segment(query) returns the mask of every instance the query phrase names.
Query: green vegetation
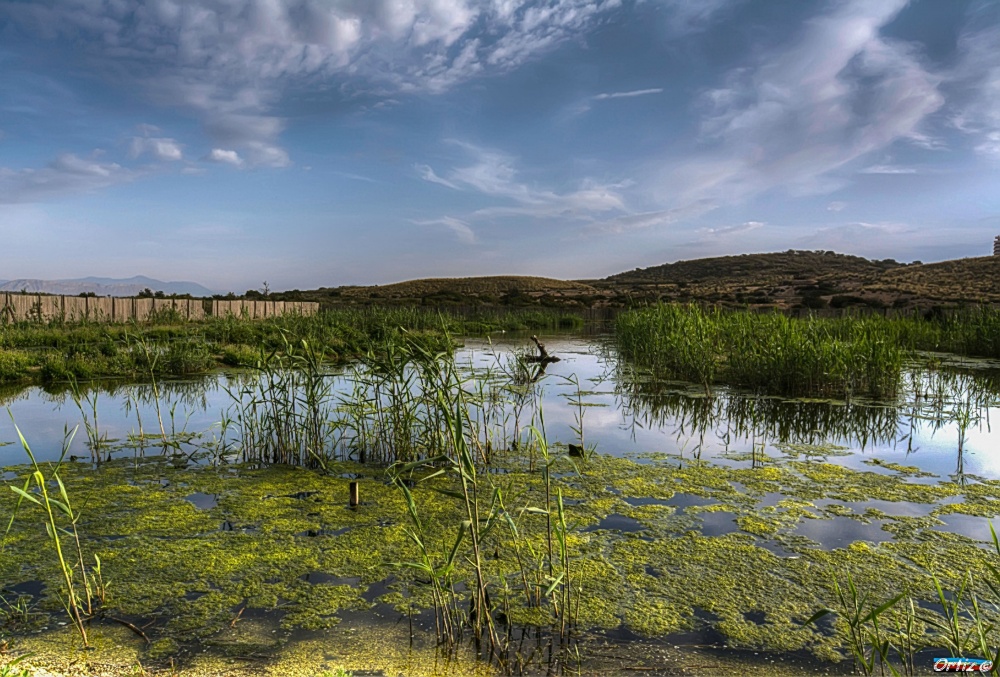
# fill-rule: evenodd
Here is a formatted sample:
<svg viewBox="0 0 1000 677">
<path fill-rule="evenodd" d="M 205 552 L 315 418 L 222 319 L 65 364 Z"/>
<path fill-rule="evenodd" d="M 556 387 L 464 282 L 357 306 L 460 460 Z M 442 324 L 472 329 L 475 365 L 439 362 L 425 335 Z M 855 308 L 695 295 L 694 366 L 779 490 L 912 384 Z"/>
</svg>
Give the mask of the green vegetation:
<svg viewBox="0 0 1000 677">
<path fill-rule="evenodd" d="M 797 319 L 778 314 L 729 313 L 695 306 L 659 305 L 648 309 L 623 313 L 617 320 L 615 334 L 618 349 L 627 358 L 652 369 L 657 377 L 692 381 L 710 389 L 713 384 L 726 383 L 765 393 L 792 396 L 869 396 L 880 399 L 894 396 L 899 386 L 904 353 L 885 321 L 868 318 L 853 318 L 837 320 Z"/>
<path fill-rule="evenodd" d="M 638 366 L 651 369 L 654 377 L 691 381 L 709 389 L 715 384 L 729 384 L 769 395 L 850 398 L 856 395 L 880 399 L 893 398 L 899 389 L 903 363 L 916 351 L 948 351 L 956 354 L 1000 358 L 1000 309 L 982 308 L 927 318 L 921 317 L 886 318 L 881 316 L 826 318 L 813 317 L 797 318 L 778 313 L 766 314 L 677 305 L 659 305 L 623 313 L 616 320 L 615 337 L 620 354 Z"/>
<path fill-rule="evenodd" d="M 500 331 L 577 328 L 584 324 L 581 316 L 536 310 L 489 312 L 461 315 L 415 308 L 367 308 L 324 311 L 314 316 L 290 315 L 253 321 L 231 316 L 198 322 L 172 322 L 165 316 L 152 323 L 119 325 L 26 322 L 0 325 L 0 383 L 46 383 L 107 378 L 141 380 L 153 377 L 192 375 L 221 366 L 252 366 L 271 353 L 305 341 L 325 360 L 345 360 L 366 353 L 371 344 L 397 339 L 402 331 L 433 336 L 443 348 L 447 342 L 445 334 L 486 334 Z"/>
<path fill-rule="evenodd" d="M 873 260 L 826 251 L 790 251 L 718 257 L 684 261 L 625 272 L 589 283 L 606 295 L 605 302 L 620 305 L 627 298 L 632 304 L 661 301 L 708 302 L 728 307 L 765 306 L 782 309 L 857 309 L 870 312 L 886 309 L 924 312 L 936 306 L 961 307 L 1000 302 L 1000 258 L 988 256 L 925 264 L 918 262 L 903 264 L 891 259 Z"/>
<path fill-rule="evenodd" d="M 907 598 L 907 589 L 882 602 L 870 601 L 871 591 L 860 592 L 849 571 L 846 590 L 841 587 L 836 575 L 831 575 L 837 607 L 820 609 L 804 625 L 810 625 L 830 614 L 839 615 L 841 624 L 847 627 L 848 645 L 857 671 L 866 676 L 875 674 L 912 675 L 917 673 L 915 656 L 918 651 L 942 645 L 951 657 L 977 656 L 992 662 L 991 674 L 1000 674 L 1000 639 L 995 631 L 1000 608 L 1000 568 L 987 561 L 985 575 L 985 590 L 977 594 L 972 570 L 968 570 L 957 584 L 957 589 L 945 590 L 936 574 L 931 574 L 936 595 L 933 605 L 941 611 L 927 609 L 928 604 L 920 604 L 911 597 Z M 994 552 L 1000 557 L 1000 541 L 991 523 L 990 527 Z M 900 610 L 897 605 L 905 598 L 906 602 Z"/>
<path fill-rule="evenodd" d="M 420 279 L 386 285 L 337 287 L 270 293 L 269 298 L 292 301 L 306 300 L 319 303 L 323 308 L 385 305 L 461 309 L 476 308 L 603 309 L 608 307 L 625 308 L 662 301 L 710 303 L 728 308 L 765 307 L 796 312 L 819 310 L 835 314 L 845 312 L 893 313 L 927 312 L 936 307 L 959 308 L 1000 302 L 1000 257 L 980 257 L 926 264 L 917 261 L 907 264 L 890 259 L 874 260 L 827 251 L 791 251 L 718 257 L 683 261 L 627 271 L 601 279 L 566 281 L 538 277 L 504 276 Z M 247 292 L 247 297 L 263 298 L 260 292 Z"/>
<path fill-rule="evenodd" d="M 84 646 L 88 646 L 88 641 L 85 620 L 93 615 L 95 603 L 95 590 L 100 590 L 96 597 L 103 597 L 103 583 L 100 559 L 95 556 L 96 566 L 89 571 L 85 562 L 77 525 L 80 516 L 74 510 L 59 472 L 73 435 L 67 434 L 60 460 L 46 473 L 36 460 L 27 442 L 18 429 L 20 442 L 31 463 L 31 473 L 25 480 L 22 487 L 14 486 L 9 487 L 17 496 L 17 501 L 10 513 L 7 530 L 0 545 L 0 555 L 5 550 L 7 538 L 23 504 L 38 506 L 42 514 L 42 522 L 60 571 L 62 588 L 57 594 L 60 603 L 80 635 Z M 50 491 L 50 487 L 59 491 L 55 495 Z M 69 541 L 69 547 L 64 546 L 63 540 Z"/>
<path fill-rule="evenodd" d="M 537 648 L 547 641 L 562 666 L 587 653 L 581 630 L 623 628 L 647 638 L 701 628 L 704 613 L 729 647 L 776 652 L 804 652 L 833 661 L 850 654 L 864 673 L 913 669 L 913 654 L 926 645 L 995 653 L 1000 607 L 1000 575 L 994 558 L 973 539 L 940 530 L 949 512 L 988 518 L 1000 512 L 1000 481 L 957 477 L 934 483 L 916 467 L 870 458 L 864 471 L 827 462 L 844 450 L 827 445 L 779 445 L 783 459 L 754 454 L 750 468 L 733 454 L 720 466 L 694 458 L 649 454 L 637 460 L 608 457 L 585 445 L 583 389 L 574 379 L 573 447 L 548 443 L 539 392 L 516 357 L 472 370 L 456 364 L 447 332 L 450 318 L 410 311 L 354 311 L 254 323 L 231 319 L 199 325 L 207 344 L 228 347 L 231 362 L 251 359 L 255 370 L 231 380 L 232 405 L 215 450 L 204 448 L 198 467 L 172 443 L 160 411 L 161 342 L 132 328 L 121 338 L 152 385 L 164 455 L 88 463 L 36 464 L 26 441 L 21 441 L 32 465 L 6 469 L 9 490 L 0 491 L 0 514 L 13 515 L 1 542 L 0 581 L 45 583 L 33 591 L 0 595 L 0 621 L 35 651 L 61 630 L 41 630 L 69 620 L 96 653 L 106 648 L 108 625 L 130 629 L 135 662 L 186 667 L 209 654 L 227 659 L 278 660 L 286 642 L 304 634 L 316 646 L 333 633 L 368 632 L 358 614 L 386 616 L 457 653 L 470 643 L 501 672 L 527 673 L 544 652 L 524 653 L 525 627 Z M 962 377 L 900 379 L 904 351 L 947 336 L 976 336 L 959 321 L 891 321 L 881 318 L 821 320 L 661 306 L 622 315 L 617 334 L 658 376 L 688 379 L 707 387 L 727 381 L 755 389 L 889 397 L 901 388 L 919 392 L 924 407 L 954 408 L 961 438 L 982 405 Z M 851 520 L 859 526 L 881 522 L 886 541 L 827 550 L 798 530 L 814 520 Z M 346 372 L 351 388 L 340 395 L 331 385 L 329 359 L 351 354 L 330 349 L 349 332 L 359 357 Z M 92 450 L 108 446 L 98 427 L 96 394 L 74 388 Z M 707 424 L 718 419 L 714 398 L 700 396 L 691 414 Z M 854 427 L 885 427 L 875 412 L 859 411 Z M 904 504 L 895 516 L 886 505 L 857 512 L 850 504 L 865 501 Z M 814 610 L 831 606 L 835 623 L 816 629 Z M 321 651 L 325 670 L 341 662 L 343 655 Z M 709 520 L 724 526 L 716 537 L 699 532 Z M 666 502 L 679 494 L 705 499 L 694 504 Z M 360 488 L 361 504 L 348 505 L 352 483 Z M 741 413 L 761 432 L 756 409 Z M 815 431 L 807 419 L 794 425 Z"/>
<path fill-rule="evenodd" d="M 261 468 L 250 465 L 180 468 L 164 457 L 108 462 L 96 472 L 84 464 L 64 464 L 58 472 L 73 503 L 87 508 L 74 514 L 83 551 L 98 554 L 108 587 L 102 608 L 107 615 L 130 619 L 148 635 L 149 646 L 138 635 L 130 640 L 144 662 L 162 663 L 192 647 L 251 656 L 298 629 L 337 628 L 343 614 L 387 603 L 422 632 L 434 633 L 433 609 L 444 603 L 467 634 L 477 609 L 487 608 L 498 631 L 502 621 L 559 630 L 563 618 L 569 629 L 626 627 L 644 636 L 657 636 L 698 627 L 697 609 L 710 610 L 729 646 L 775 651 L 807 650 L 824 659 L 834 659 L 849 642 L 846 625 L 815 631 L 799 627 L 815 610 L 830 603 L 834 590 L 824 572 L 834 570 L 881 602 L 905 591 L 916 600 L 937 601 L 936 578 L 945 589 L 958 589 L 973 571 L 963 598 L 969 605 L 975 592 L 984 620 L 994 617 L 989 601 L 992 561 L 974 540 L 936 530 L 942 523 L 934 518 L 879 515 L 897 535 L 894 541 L 876 545 L 860 542 L 830 552 L 795 532 L 799 522 L 835 519 L 816 504 L 835 500 L 837 519 L 868 520 L 838 502 L 869 499 L 912 502 L 929 508 L 943 498 L 997 502 L 1000 485 L 918 484 L 901 475 L 849 470 L 821 462 L 801 462 L 791 467 L 733 468 L 667 458 L 642 463 L 593 454 L 574 471 L 565 458 L 550 466 L 536 445 L 534 471 L 527 448 L 524 458 L 507 458 L 508 473 L 463 472 L 448 464 L 405 468 L 394 486 L 379 469 L 345 461 L 331 462 L 325 472 L 283 465 Z M 22 511 L 6 538 L 0 574 L 5 581 L 59 581 L 64 576 L 42 529 Z M 280 612 L 271 620 L 280 634 L 223 642 L 243 609 L 258 618 L 280 602 Z M 58 585 L 52 584 L 30 602 L 38 611 L 29 631 L 65 617 Z M 701 515 L 731 514 L 734 531 L 713 538 L 697 533 Z M 680 492 L 712 499 L 712 504 L 684 510 L 635 499 L 666 499 Z M 622 534 L 599 526 L 614 513 L 641 524 L 642 534 Z M 473 539 L 463 480 L 472 502 L 479 495 L 478 535 Z M 347 507 L 348 482 L 360 482 L 362 506 Z M 938 642 L 927 611 L 919 626 L 924 642 Z M 194 493 L 217 496 L 215 506 L 198 509 L 188 498 Z M 19 495 L 0 491 L 0 508 L 11 510 Z M 16 488 L 35 471 L 29 467 L 17 469 Z M 788 498 L 768 506 L 768 496 L 778 490 Z M 779 557 L 768 550 L 777 545 L 793 556 Z M 959 627 L 965 634 L 974 626 L 963 616 Z M 481 574 L 490 601 L 476 589 Z M 79 583 L 80 564 L 67 561 Z M 89 634 L 99 634 L 100 618 L 95 618 Z M 74 540 L 60 532 L 68 547 Z"/>
</svg>

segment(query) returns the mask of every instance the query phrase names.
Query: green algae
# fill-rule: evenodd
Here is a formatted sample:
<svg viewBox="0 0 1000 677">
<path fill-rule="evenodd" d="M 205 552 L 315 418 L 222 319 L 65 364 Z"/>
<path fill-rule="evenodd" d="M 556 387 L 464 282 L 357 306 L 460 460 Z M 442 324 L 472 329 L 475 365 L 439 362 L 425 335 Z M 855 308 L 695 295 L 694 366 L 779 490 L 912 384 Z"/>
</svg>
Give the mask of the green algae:
<svg viewBox="0 0 1000 677">
<path fill-rule="evenodd" d="M 581 627 L 614 629 L 623 624 L 637 634 L 653 637 L 696 627 L 698 608 L 715 615 L 715 627 L 731 646 L 780 651 L 808 650 L 823 658 L 836 657 L 842 637 L 800 628 L 800 622 L 831 601 L 830 573 L 849 571 L 859 583 L 888 596 L 896 581 L 908 581 L 911 590 L 933 598 L 930 570 L 946 581 L 957 582 L 969 568 L 981 578 L 983 565 L 955 566 L 956 553 L 967 563 L 984 551 L 970 538 L 935 531 L 942 523 L 932 515 L 955 512 L 985 516 L 1000 488 L 999 484 L 914 484 L 905 468 L 889 474 L 855 470 L 817 461 L 791 461 L 781 466 L 737 468 L 671 459 L 642 463 L 596 455 L 556 482 L 575 503 L 567 505 L 568 518 L 578 528 L 568 540 Z M 288 636 L 305 631 L 337 632 L 345 614 L 363 613 L 375 604 L 394 607 L 398 613 L 431 608 L 429 588 L 396 564 L 415 557 L 405 531 L 405 507 L 399 491 L 385 482 L 377 470 L 346 463 L 331 467 L 329 475 L 286 466 L 178 469 L 157 459 L 138 463 L 110 463 L 95 471 L 73 464 L 64 468 L 64 481 L 82 515 L 79 526 L 85 553 L 100 555 L 109 584 L 105 610 L 147 623 L 152 645 L 136 650 L 143 660 L 162 661 L 179 654 L 192 642 L 221 654 L 281 654 Z M 800 522 L 832 516 L 884 520 L 895 541 L 826 551 L 794 532 Z M 0 568 L 5 581 L 52 580 L 57 570 L 40 545 L 45 532 L 22 514 L 8 537 Z M 544 626 L 554 621 L 552 610 L 519 602 L 519 569 L 509 543 L 497 537 L 486 545 L 489 575 L 509 585 L 512 623 Z M 431 552 L 440 555 L 450 548 L 460 513 L 452 501 L 422 484 L 414 492 Z M 937 505 L 927 517 L 894 517 L 870 508 L 860 515 L 837 502 L 817 510 L 816 499 L 853 501 L 873 499 L 929 505 L 943 498 L 963 498 L 966 502 Z M 543 505 L 543 485 L 539 475 L 516 471 L 496 480 L 507 486 L 510 506 Z M 243 612 L 275 615 L 278 638 L 239 639 L 230 636 Z M 540 553 L 545 546 L 544 515 L 515 513 L 523 546 Z M 637 520 L 645 531 L 625 536 L 606 531 L 579 532 L 614 512 Z M 703 513 L 731 512 L 739 532 L 711 538 L 698 533 Z M 714 501 L 684 509 L 655 503 L 632 505 L 622 497 L 667 501 L 682 493 Z M 361 474 L 362 508 L 347 507 L 347 484 Z M 200 510 L 184 498 L 198 491 L 218 497 L 216 506 Z M 316 571 L 358 583 L 309 583 L 304 577 Z M 370 585 L 388 579 L 388 591 L 371 603 L 365 596 Z M 761 538 L 796 554 L 781 558 L 762 546 Z M 46 589 L 42 606 L 55 614 L 58 605 Z M 0 491 L 0 509 L 12 508 L 14 496 Z M 775 493 L 781 497 L 773 506 L 761 503 Z M 746 619 L 751 611 L 761 615 L 763 623 Z M 462 562 L 456 580 L 469 574 Z"/>
<path fill-rule="evenodd" d="M 908 466 L 882 460 L 877 458 L 863 460 L 863 463 L 871 466 L 884 468 L 905 476 L 912 477 L 934 477 L 933 473 L 922 471 L 918 466 Z"/>
</svg>

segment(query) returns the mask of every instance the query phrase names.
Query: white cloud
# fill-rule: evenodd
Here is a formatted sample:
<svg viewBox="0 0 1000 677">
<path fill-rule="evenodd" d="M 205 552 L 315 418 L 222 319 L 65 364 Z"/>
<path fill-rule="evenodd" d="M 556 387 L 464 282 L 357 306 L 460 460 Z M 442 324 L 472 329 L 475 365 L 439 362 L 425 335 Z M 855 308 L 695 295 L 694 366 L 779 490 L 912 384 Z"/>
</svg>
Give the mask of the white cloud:
<svg viewBox="0 0 1000 677">
<path fill-rule="evenodd" d="M 27 168 L 19 170 L 0 168 L 0 203 L 29 203 L 73 193 L 84 193 L 128 182 L 140 176 L 140 172 L 125 168 L 116 163 L 97 161 L 100 151 L 95 151 L 93 158 L 85 159 L 73 154 L 63 154 L 41 169 Z"/>
<path fill-rule="evenodd" d="M 802 237 L 795 241 L 798 248 L 833 250 L 845 252 L 855 252 L 861 244 L 868 251 L 898 251 L 905 246 L 913 245 L 912 236 L 921 232 L 906 224 L 889 222 L 854 222 L 834 225 L 817 229 L 811 234 Z"/>
<path fill-rule="evenodd" d="M 196 114 L 217 146 L 236 149 L 247 166 L 285 167 L 291 162 L 278 141 L 285 121 L 272 113 L 286 94 L 343 87 L 345 98 L 361 90 L 374 91 L 388 98 L 395 92 L 441 92 L 482 73 L 509 71 L 597 24 L 606 13 L 620 6 L 622 0 L 549 0 L 536 4 L 503 0 L 194 0 L 156 0 L 83 3 L 42 0 L 29 3 L 0 3 L 0 20 L 39 38 L 75 45 L 82 67 L 104 74 L 118 86 L 142 90 L 157 104 L 186 108 Z M 150 128 L 140 133 L 149 138 L 157 132 Z"/>
<path fill-rule="evenodd" d="M 916 174 L 917 172 L 916 168 L 893 165 L 873 165 L 859 170 L 859 173 L 866 174 Z"/>
<path fill-rule="evenodd" d="M 984 17 L 973 14 L 969 19 L 968 26 L 959 38 L 959 52 L 961 57 L 951 76 L 953 95 L 956 101 L 951 117 L 952 126 L 975 138 L 975 151 L 988 156 L 1000 157 L 1000 49 L 1000 24 L 983 21 Z"/>
<path fill-rule="evenodd" d="M 713 237 L 728 235 L 756 230 L 765 226 L 765 222 L 753 221 L 748 221 L 743 223 L 725 227 L 717 228 L 708 228 L 702 229 L 699 231 Z"/>
<path fill-rule="evenodd" d="M 778 186 L 794 194 L 825 194 L 845 184 L 831 173 L 857 159 L 900 140 L 921 138 L 924 120 L 945 102 L 938 88 L 941 78 L 926 71 L 911 46 L 884 38 L 879 32 L 905 5 L 907 0 L 855 0 L 835 6 L 832 11 L 808 22 L 795 42 L 765 55 L 756 66 L 731 70 L 724 85 L 703 94 L 706 111 L 701 127 L 702 150 L 670 167 L 664 180 L 678 189 L 680 202 L 709 198 L 741 201 Z"/>
<path fill-rule="evenodd" d="M 427 181 L 448 187 L 452 189 L 459 190 L 458 186 L 451 182 L 438 176 L 430 166 L 417 164 L 415 168 L 418 172 L 421 178 Z"/>
<path fill-rule="evenodd" d="M 826 206 L 827 211 L 835 212 L 839 212 L 845 209 L 849 205 L 845 202 L 841 201 L 832 201 Z"/>
<path fill-rule="evenodd" d="M 180 144 L 172 138 L 166 138 L 133 137 L 129 150 L 129 156 L 134 159 L 139 157 L 144 154 L 149 154 L 158 160 L 169 161 L 175 161 L 183 159 L 183 153 Z"/>
<path fill-rule="evenodd" d="M 224 164 L 228 164 L 238 168 L 243 168 L 244 162 L 237 151 L 215 148 L 210 151 L 204 158 L 205 161 Z"/>
<path fill-rule="evenodd" d="M 622 92 L 604 93 L 596 95 L 592 98 L 595 100 L 600 100 L 624 98 L 629 98 L 654 94 L 658 94 L 664 92 L 663 88 L 653 88 L 649 89 L 635 90 Z"/>
<path fill-rule="evenodd" d="M 347 179 L 369 183 L 379 183 L 379 181 L 367 176 L 350 172 L 337 171 L 333 174 Z M 302 168 L 304 171 L 309 171 L 313 168 L 307 166 Z"/>
<path fill-rule="evenodd" d="M 742 0 L 660 0 L 661 4 L 667 7 L 669 11 L 668 23 L 671 34 L 680 35 L 698 31 L 707 26 L 716 15 L 740 3 Z"/>
<path fill-rule="evenodd" d="M 717 204 L 710 200 L 701 200 L 685 206 L 672 209 L 634 214 L 631 214 L 593 223 L 588 229 L 589 232 L 620 234 L 653 227 L 670 225 L 692 219 L 705 214 L 717 208 Z"/>
<path fill-rule="evenodd" d="M 980 153 L 1000 159 L 1000 131 L 994 131 L 986 134 L 981 142 L 975 146 L 975 150 Z"/>
<path fill-rule="evenodd" d="M 414 224 L 423 226 L 442 225 L 449 229 L 456 237 L 460 241 L 467 244 L 474 244 L 477 240 L 474 232 L 468 223 L 460 219 L 448 216 L 444 216 L 436 219 L 422 220 L 413 220 Z"/>
<path fill-rule="evenodd" d="M 476 211 L 474 215 L 479 218 L 492 218 L 518 216 L 579 218 L 611 211 L 628 211 L 619 190 L 621 185 L 605 184 L 590 180 L 583 180 L 575 190 L 561 192 L 540 188 L 519 180 L 515 158 L 503 153 L 459 142 L 451 142 L 464 149 L 475 158 L 473 163 L 455 168 L 442 177 L 429 166 L 418 164 L 417 169 L 423 179 L 457 190 L 469 190 L 510 203 L 505 206 L 487 207 Z"/>
</svg>

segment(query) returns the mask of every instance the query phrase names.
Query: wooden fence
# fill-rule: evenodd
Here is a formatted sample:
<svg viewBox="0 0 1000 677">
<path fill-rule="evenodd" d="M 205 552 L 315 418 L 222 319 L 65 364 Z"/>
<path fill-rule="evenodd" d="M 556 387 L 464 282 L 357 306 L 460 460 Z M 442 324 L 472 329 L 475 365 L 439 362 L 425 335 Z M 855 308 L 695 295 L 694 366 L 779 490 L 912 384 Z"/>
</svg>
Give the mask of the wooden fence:
<svg viewBox="0 0 1000 677">
<path fill-rule="evenodd" d="M 0 321 L 12 322 L 33 320 L 46 321 L 145 322 L 159 315 L 168 315 L 185 320 L 201 320 L 210 316 L 221 317 L 230 314 L 251 319 L 257 319 L 287 314 L 313 315 L 317 312 L 319 303 L 309 302 L 152 298 L 87 297 L 7 293 L 0 293 Z"/>
</svg>

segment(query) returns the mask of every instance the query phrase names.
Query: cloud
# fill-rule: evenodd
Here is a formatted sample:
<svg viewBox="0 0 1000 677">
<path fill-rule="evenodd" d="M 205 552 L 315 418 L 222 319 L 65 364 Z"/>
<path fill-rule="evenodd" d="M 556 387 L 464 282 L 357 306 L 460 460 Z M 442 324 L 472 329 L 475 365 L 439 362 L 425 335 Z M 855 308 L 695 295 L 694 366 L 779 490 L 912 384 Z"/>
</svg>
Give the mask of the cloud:
<svg viewBox="0 0 1000 677">
<path fill-rule="evenodd" d="M 287 152 L 276 143 L 285 126 L 285 121 L 279 117 L 253 114 L 213 113 L 206 120 L 204 124 L 207 134 L 221 144 L 242 150 L 244 162 L 250 166 L 258 166 L 279 168 L 289 166 L 291 162 Z"/>
<path fill-rule="evenodd" d="M 596 222 L 589 226 L 588 231 L 600 233 L 619 234 L 660 226 L 670 225 L 703 215 L 717 208 L 717 204 L 710 200 L 702 200 L 682 207 L 665 210 L 626 215 L 607 220 Z"/>
<path fill-rule="evenodd" d="M 943 105 L 944 99 L 938 88 L 941 78 L 926 71 L 912 46 L 883 37 L 879 31 L 906 5 L 906 0 L 853 0 L 807 22 L 796 41 L 763 56 L 756 65 L 731 70 L 722 86 L 704 92 L 700 151 L 668 168 L 665 182 L 678 187 L 680 200 L 714 199 L 741 200 L 780 187 L 794 194 L 821 194 L 840 188 L 845 182 L 832 173 L 853 161 L 898 141 L 922 138 L 925 119 Z"/>
<path fill-rule="evenodd" d="M 756 230 L 765 226 L 765 222 L 753 221 L 748 221 L 743 223 L 731 226 L 719 228 L 705 228 L 700 231 L 710 236 L 715 237 Z"/>
<path fill-rule="evenodd" d="M 600 100 L 624 98 L 629 98 L 661 93 L 665 90 L 662 88 L 652 88 L 650 89 L 634 90 L 630 91 L 598 94 L 592 97 L 595 100 Z"/>
<path fill-rule="evenodd" d="M 697 32 L 705 28 L 718 14 L 739 4 L 742 0 L 659 0 L 668 9 L 668 27 L 671 34 L 677 36 Z"/>
<path fill-rule="evenodd" d="M 367 176 L 349 172 L 335 171 L 334 174 L 347 179 L 369 183 L 379 183 L 379 181 Z M 307 171 L 311 170 L 311 167 L 303 167 L 303 169 Z"/>
<path fill-rule="evenodd" d="M 421 178 L 427 181 L 448 187 L 455 190 L 459 190 L 458 186 L 451 182 L 438 176 L 430 166 L 418 164 L 414 166 Z"/>
<path fill-rule="evenodd" d="M 414 224 L 423 226 L 442 225 L 449 229 L 456 237 L 460 241 L 467 244 L 474 244 L 476 241 L 476 235 L 468 223 L 459 219 L 448 216 L 444 216 L 439 218 L 426 220 L 413 220 Z"/>
<path fill-rule="evenodd" d="M 957 101 L 951 116 L 953 126 L 976 139 L 974 149 L 984 155 L 1000 158 L 1000 52 L 996 49 L 1000 41 L 1000 25 L 995 18 L 990 22 L 985 6 L 969 17 L 968 24 L 959 39 L 959 61 L 952 75 L 952 95 Z"/>
<path fill-rule="evenodd" d="M 158 160 L 169 161 L 175 161 L 183 159 L 183 153 L 180 144 L 172 138 L 161 138 L 133 137 L 129 149 L 129 156 L 134 159 L 139 157 L 144 154 L 149 154 Z"/>
<path fill-rule="evenodd" d="M 841 211 L 845 209 L 848 205 L 848 203 L 841 201 L 832 201 L 826 207 L 827 211 L 835 212 L 836 213 Z"/>
<path fill-rule="evenodd" d="M 991 156 L 1000 160 L 1000 131 L 986 133 L 981 142 L 975 146 L 975 150 L 981 154 Z"/>
<path fill-rule="evenodd" d="M 853 222 L 819 228 L 812 233 L 795 240 L 799 248 L 833 250 L 847 252 L 857 251 L 860 244 L 868 251 L 897 251 L 904 245 L 912 245 L 912 237 L 921 232 L 907 224 L 888 222 L 871 223 L 867 222 Z"/>
<path fill-rule="evenodd" d="M 538 218 L 560 217 L 569 218 L 585 218 L 593 214 L 614 211 L 628 211 L 619 190 L 621 185 L 600 183 L 589 179 L 581 182 L 575 190 L 559 192 L 534 186 L 519 180 L 515 158 L 499 151 L 485 149 L 469 144 L 451 141 L 473 156 L 473 163 L 453 168 L 443 178 L 427 165 L 418 165 L 417 169 L 424 180 L 457 190 L 470 191 L 498 199 L 509 204 L 479 209 L 473 215 L 479 218 L 493 218 L 519 216 L 528 216 Z"/>
<path fill-rule="evenodd" d="M 893 165 L 873 165 L 859 170 L 859 173 L 864 174 L 916 174 L 917 172 L 916 168 Z"/>
<path fill-rule="evenodd" d="M 217 146 L 238 150 L 247 166 L 284 167 L 291 161 L 278 142 L 285 122 L 273 113 L 289 95 L 335 92 L 342 102 L 366 91 L 387 99 L 400 92 L 442 92 L 482 74 L 510 71 L 597 25 L 604 16 L 621 6 L 622 0 L 548 0 L 534 4 L 505 0 L 187 0 L 143 0 L 84 3 L 39 0 L 0 3 L 0 22 L 37 39 L 61 42 L 85 68 L 124 89 L 143 91 L 154 104 L 187 109 L 197 116 Z"/>
<path fill-rule="evenodd" d="M 244 161 L 237 151 L 215 148 L 210 151 L 203 159 L 209 162 L 224 164 L 228 164 L 241 169 L 244 165 Z"/>
<path fill-rule="evenodd" d="M 29 203 L 73 193 L 85 193 L 131 181 L 142 174 L 112 162 L 102 163 L 95 159 L 86 159 L 73 154 L 63 154 L 41 169 L 28 168 L 19 170 L 0 168 L 0 203 Z"/>
<path fill-rule="evenodd" d="M 588 98 L 583 102 L 571 109 L 570 114 L 577 115 L 588 112 L 591 108 L 591 102 L 628 98 L 632 98 L 662 93 L 664 88 L 650 88 L 645 89 L 616 92 L 607 92 L 594 95 Z"/>
</svg>

